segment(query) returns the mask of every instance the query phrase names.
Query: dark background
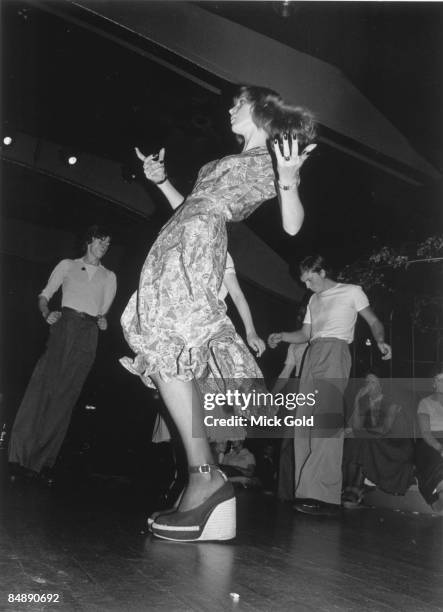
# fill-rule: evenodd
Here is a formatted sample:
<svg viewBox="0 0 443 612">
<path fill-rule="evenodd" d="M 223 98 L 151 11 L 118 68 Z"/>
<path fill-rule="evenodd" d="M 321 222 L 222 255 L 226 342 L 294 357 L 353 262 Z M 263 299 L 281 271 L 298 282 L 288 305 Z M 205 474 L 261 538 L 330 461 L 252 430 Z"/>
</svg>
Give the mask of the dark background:
<svg viewBox="0 0 443 612">
<path fill-rule="evenodd" d="M 231 85 L 209 76 L 224 91 L 221 97 L 129 50 L 52 13 L 73 9 L 63 2 L 23 2 L 4 0 L 1 5 L 2 63 L 2 134 L 18 130 L 114 161 L 143 181 L 132 150 L 135 144 L 147 153 L 166 146 L 168 171 L 178 188 L 188 193 L 202 163 L 236 149 L 227 118 Z M 104 263 L 118 274 L 119 291 L 110 315 L 110 330 L 102 335 L 95 367 L 83 392 L 73 424 L 75 444 L 80 445 L 85 429 L 94 430 L 108 457 L 117 449 L 133 448 L 136 456 L 148 441 L 156 404 L 151 392 L 119 366 L 117 358 L 128 353 L 119 326 L 119 316 L 137 281 L 141 265 L 152 241 L 169 214 L 167 203 L 147 187 L 157 206 L 151 217 L 142 217 L 80 189 L 3 160 L 2 167 L 2 219 L 13 234 L 15 249 L 1 249 L 2 277 L 2 382 L 5 399 L 2 420 L 10 425 L 34 365 L 43 348 L 47 331 L 36 308 L 36 296 L 46 283 L 50 270 L 63 257 L 75 256 L 78 235 L 92 222 L 107 223 L 113 234 L 113 244 Z M 442 3 L 295 3 L 287 19 L 278 14 L 278 2 L 205 2 L 197 4 L 337 66 L 436 169 L 443 169 Z M 302 195 L 306 210 L 306 222 L 296 238 L 283 234 L 275 201 L 268 202 L 247 221 L 248 225 L 296 270 L 296 263 L 305 255 L 321 250 L 338 269 L 351 262 L 366 259 L 373 250 L 384 246 L 412 245 L 441 231 L 442 182 L 425 179 L 417 187 L 322 143 L 304 169 Z M 396 295 L 378 300 L 375 306 L 393 340 L 395 356 L 392 368 L 385 366 L 385 373 L 410 377 L 412 331 L 404 294 L 441 292 L 441 274 L 429 266 L 392 280 Z M 277 328 L 294 327 L 298 306 L 242 281 L 260 334 L 264 337 Z M 441 331 L 433 329 L 414 338 L 416 354 L 415 372 L 422 377 L 441 350 Z M 359 324 L 354 352 L 356 374 L 378 358 L 364 343 L 369 331 Z M 277 352 L 268 351 L 260 363 L 269 382 L 277 375 L 286 352 L 282 346 Z M 98 410 L 85 414 L 84 404 L 94 404 Z M 391 329 L 392 299 L 396 304 L 395 322 Z M 47 249 L 41 257 L 43 239 Z"/>
</svg>

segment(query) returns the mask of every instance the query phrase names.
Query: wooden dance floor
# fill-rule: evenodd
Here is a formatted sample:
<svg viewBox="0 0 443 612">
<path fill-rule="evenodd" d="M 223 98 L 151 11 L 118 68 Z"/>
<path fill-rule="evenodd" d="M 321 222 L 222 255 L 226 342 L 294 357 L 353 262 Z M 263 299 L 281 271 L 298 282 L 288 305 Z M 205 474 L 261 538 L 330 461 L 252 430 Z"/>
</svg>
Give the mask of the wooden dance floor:
<svg viewBox="0 0 443 612">
<path fill-rule="evenodd" d="M 316 518 L 295 513 L 290 506 L 256 492 L 241 490 L 238 497 L 238 538 L 232 543 L 175 544 L 140 534 L 146 505 L 128 482 L 115 480 L 64 481 L 63 485 L 50 490 L 34 483 L 10 484 L 3 472 L 1 494 L 1 611 L 47 610 L 90 611 L 196 611 L 209 612 L 224 611 L 392 611 L 413 612 L 443 610 L 443 518 L 370 508 L 344 512 L 340 518 Z M 8 594 L 58 594 L 59 603 L 8 601 Z"/>
</svg>

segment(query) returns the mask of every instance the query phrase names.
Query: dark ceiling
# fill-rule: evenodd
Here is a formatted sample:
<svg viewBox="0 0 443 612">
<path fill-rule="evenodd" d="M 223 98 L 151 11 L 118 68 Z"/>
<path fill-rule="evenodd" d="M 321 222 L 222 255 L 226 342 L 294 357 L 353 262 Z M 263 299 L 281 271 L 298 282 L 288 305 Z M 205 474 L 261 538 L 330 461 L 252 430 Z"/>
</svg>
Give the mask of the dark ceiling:
<svg viewBox="0 0 443 612">
<path fill-rule="evenodd" d="M 2 0 L 2 109 L 3 131 L 13 128 L 126 164 L 134 164 L 133 145 L 137 145 L 147 152 L 163 144 L 167 147 L 169 172 L 181 189 L 189 190 L 199 165 L 231 150 L 235 144 L 229 133 L 226 118 L 226 100 L 129 49 L 73 22 L 73 6 L 66 2 L 25 2 Z M 386 117 L 400 129 L 422 155 L 438 167 L 443 167 L 441 111 L 443 100 L 442 41 L 443 3 L 295 3 L 290 18 L 284 19 L 275 12 L 278 2 L 204 2 L 199 5 L 338 66 Z M 247 222 L 276 250 L 291 263 L 307 252 L 322 250 L 335 255 L 338 265 L 363 256 L 382 244 L 419 240 L 441 228 L 441 182 L 417 187 L 403 181 L 323 144 L 304 171 L 303 195 L 307 213 L 302 233 L 291 239 L 282 233 L 274 203 L 267 204 Z M 66 188 L 64 208 L 57 199 L 60 191 L 49 177 L 45 188 L 30 172 L 4 164 L 3 215 L 57 227 L 79 226 L 96 213 L 90 199 L 87 210 L 78 189 Z M 158 218 L 147 225 L 154 232 L 168 213 L 164 203 L 158 200 Z M 128 214 L 108 206 L 107 215 L 119 226 Z M 139 39 L 140 48 L 146 49 L 147 42 Z M 126 223 L 145 223 L 134 218 Z M 13 188 L 23 182 L 22 189 Z"/>
<path fill-rule="evenodd" d="M 289 16 L 285 18 L 281 16 L 283 2 L 268 1 L 256 2 L 214 2 L 197 2 L 205 9 L 245 26 L 335 66 L 407 137 L 416 149 L 438 168 L 443 169 L 443 2 L 290 2 Z"/>
</svg>

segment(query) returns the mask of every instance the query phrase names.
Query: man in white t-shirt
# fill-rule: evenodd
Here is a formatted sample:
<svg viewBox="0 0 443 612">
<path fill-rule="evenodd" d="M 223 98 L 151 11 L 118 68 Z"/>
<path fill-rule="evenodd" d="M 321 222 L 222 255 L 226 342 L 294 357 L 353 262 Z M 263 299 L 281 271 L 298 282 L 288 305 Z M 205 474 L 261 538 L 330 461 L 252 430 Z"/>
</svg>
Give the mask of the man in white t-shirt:
<svg viewBox="0 0 443 612">
<path fill-rule="evenodd" d="M 114 273 L 103 266 L 100 262 L 110 246 L 109 232 L 98 226 L 91 226 L 86 232 L 84 242 L 85 251 L 82 258 L 62 260 L 54 269 L 47 284 L 38 297 L 38 306 L 43 318 L 49 326 L 49 337 L 46 350 L 36 365 L 15 419 L 9 447 L 9 460 L 17 471 L 17 466 L 29 474 L 38 474 L 53 467 L 66 433 L 73 409 L 95 359 L 99 330 L 107 330 L 106 314 L 112 304 L 116 291 L 116 278 Z M 62 288 L 62 311 L 49 309 L 51 297 Z"/>
<path fill-rule="evenodd" d="M 353 339 L 357 315 L 361 315 L 367 322 L 384 360 L 391 358 L 391 347 L 384 342 L 384 327 L 370 307 L 368 299 L 360 286 L 335 282 L 331 277 L 330 269 L 321 255 L 306 257 L 300 264 L 301 281 L 314 293 L 310 299 L 302 328 L 295 332 L 281 332 L 270 334 L 268 341 L 272 349 L 280 342 L 299 343 L 311 342 L 305 356 L 301 377 L 299 394 L 314 393 L 315 403 L 311 406 L 307 404 L 297 406 L 297 418 L 314 416 L 313 427 L 295 427 L 294 445 L 295 455 L 295 482 L 296 510 L 312 514 L 329 514 L 337 512 L 341 499 L 342 477 L 343 429 L 343 403 L 342 396 L 348 381 L 351 365 L 349 346 Z"/>
</svg>

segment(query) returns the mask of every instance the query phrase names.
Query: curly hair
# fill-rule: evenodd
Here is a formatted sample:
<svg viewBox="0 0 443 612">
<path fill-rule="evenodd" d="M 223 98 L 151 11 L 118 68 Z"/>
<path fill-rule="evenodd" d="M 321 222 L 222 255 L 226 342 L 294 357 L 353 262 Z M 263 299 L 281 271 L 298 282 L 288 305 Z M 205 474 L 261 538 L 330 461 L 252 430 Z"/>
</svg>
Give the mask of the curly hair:
<svg viewBox="0 0 443 612">
<path fill-rule="evenodd" d="M 273 90 L 268 88 L 257 86 L 242 85 L 238 89 L 234 99 L 235 100 L 242 97 L 252 104 L 252 118 L 257 127 L 264 129 L 270 138 L 274 138 L 286 132 L 290 134 L 293 138 L 297 138 L 298 143 L 302 148 L 314 140 L 316 133 L 316 128 L 314 116 L 310 111 L 303 107 L 287 104 L 279 94 Z"/>
</svg>

